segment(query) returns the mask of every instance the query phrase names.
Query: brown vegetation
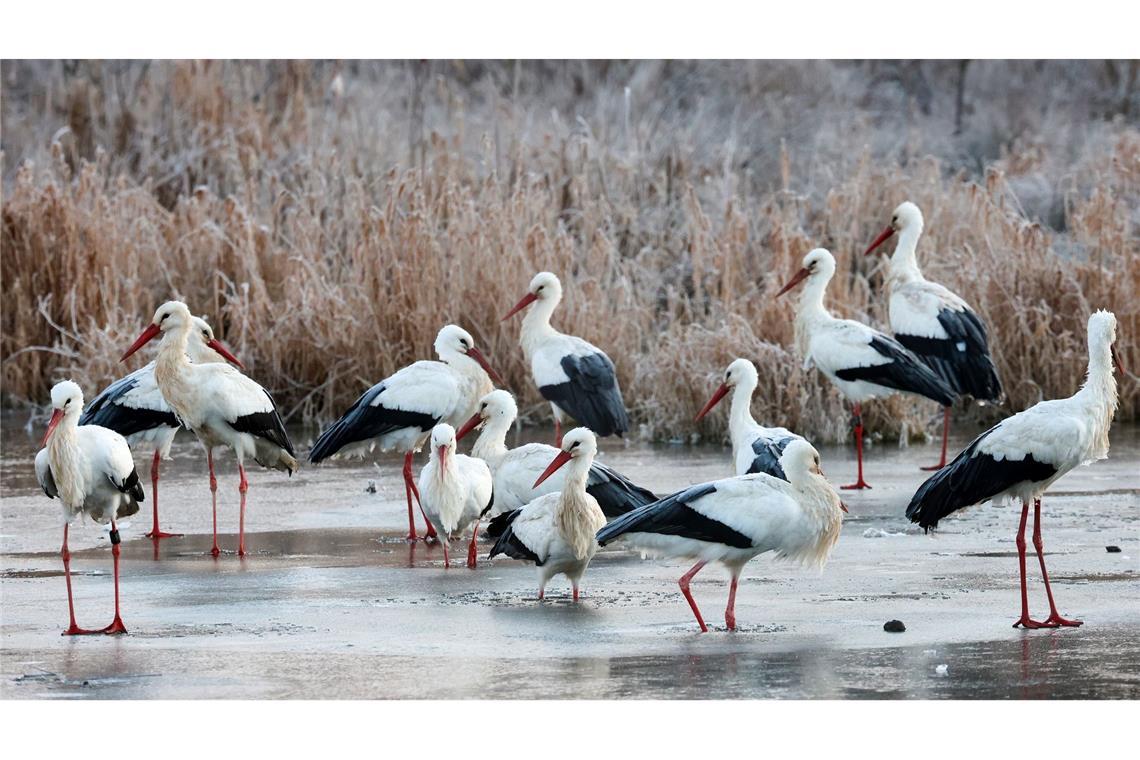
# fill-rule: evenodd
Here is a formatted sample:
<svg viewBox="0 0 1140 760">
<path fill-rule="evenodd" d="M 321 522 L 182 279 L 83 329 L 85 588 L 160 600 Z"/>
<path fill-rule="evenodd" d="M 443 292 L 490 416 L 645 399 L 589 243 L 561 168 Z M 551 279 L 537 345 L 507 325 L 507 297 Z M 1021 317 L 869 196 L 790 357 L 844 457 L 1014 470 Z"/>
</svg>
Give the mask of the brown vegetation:
<svg viewBox="0 0 1140 760">
<path fill-rule="evenodd" d="M 1050 103 L 1047 118 L 1084 115 L 1070 126 L 1036 129 L 1014 123 L 1042 107 L 1026 89 L 1058 73 L 977 65 L 978 108 L 955 116 L 957 65 L 929 65 L 926 95 L 866 64 L 586 64 L 48 63 L 4 64 L 4 141 L 2 375 L 5 403 L 42 402 L 53 379 L 70 375 L 91 394 L 125 369 L 115 360 L 161 301 L 178 296 L 207 317 L 293 420 L 330 418 L 367 386 L 411 360 L 428 357 L 436 330 L 450 320 L 470 329 L 532 416 L 544 413 L 517 344 L 518 322 L 499 322 L 537 270 L 548 269 L 562 276 L 567 295 L 555 323 L 604 347 L 616 361 L 632 412 L 647 436 L 684 436 L 727 362 L 739 354 L 756 360 L 762 380 L 753 408 L 758 418 L 828 441 L 845 436 L 847 420 L 838 394 L 791 355 L 791 302 L 771 298 L 807 250 L 820 244 L 835 252 L 841 270 L 829 292 L 835 312 L 885 326 L 881 258 L 859 255 L 899 201 L 911 198 L 927 215 L 920 255 L 926 274 L 964 295 L 989 325 L 1010 410 L 1074 391 L 1085 365 L 1084 324 L 1091 310 L 1105 306 L 1118 314 L 1124 363 L 1133 372 L 1140 363 L 1140 245 L 1135 234 L 1140 196 L 1140 134 L 1115 95 Z M 897 399 L 873 405 L 867 424 L 887 436 L 922 430 L 937 418 L 933 404 Z M 1120 419 L 1137 418 L 1140 389 L 1132 376 L 1122 384 Z M 725 415 L 712 414 L 699 430 L 720 433 Z M 985 109 L 1006 89 L 1004 106 Z"/>
</svg>

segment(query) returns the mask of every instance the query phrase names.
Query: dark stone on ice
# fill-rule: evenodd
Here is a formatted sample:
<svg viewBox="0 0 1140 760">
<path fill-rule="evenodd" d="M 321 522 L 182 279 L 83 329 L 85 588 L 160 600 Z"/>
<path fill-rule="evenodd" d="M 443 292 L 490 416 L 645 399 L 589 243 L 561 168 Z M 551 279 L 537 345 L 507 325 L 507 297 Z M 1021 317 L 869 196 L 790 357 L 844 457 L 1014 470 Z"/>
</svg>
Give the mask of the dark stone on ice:
<svg viewBox="0 0 1140 760">
<path fill-rule="evenodd" d="M 1122 549 L 1118 546 L 1114 545 L 1105 546 L 1108 553 L 1120 553 Z"/>
<path fill-rule="evenodd" d="M 884 624 L 883 628 L 885 632 L 898 633 L 905 632 L 906 629 L 904 624 L 899 620 L 890 620 Z"/>
</svg>

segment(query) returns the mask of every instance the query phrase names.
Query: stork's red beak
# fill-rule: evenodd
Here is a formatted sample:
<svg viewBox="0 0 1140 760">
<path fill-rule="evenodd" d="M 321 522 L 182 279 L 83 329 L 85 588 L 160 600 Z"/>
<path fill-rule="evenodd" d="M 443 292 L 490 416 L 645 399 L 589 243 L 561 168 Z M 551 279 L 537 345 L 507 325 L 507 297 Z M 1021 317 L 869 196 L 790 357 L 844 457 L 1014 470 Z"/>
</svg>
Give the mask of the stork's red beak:
<svg viewBox="0 0 1140 760">
<path fill-rule="evenodd" d="M 560 451 L 559 453 L 551 463 L 535 482 L 532 488 L 537 488 L 543 482 L 564 465 L 572 458 L 571 453 L 564 451 Z"/>
<path fill-rule="evenodd" d="M 893 227 L 887 226 L 865 251 L 864 255 L 869 254 L 875 250 L 879 246 L 893 235 L 894 231 Z"/>
<path fill-rule="evenodd" d="M 717 405 L 729 392 L 729 386 L 722 383 L 701 411 L 696 416 L 694 421 L 699 421 Z"/>
<path fill-rule="evenodd" d="M 533 293 L 527 293 L 514 307 L 513 309 L 504 316 L 502 321 L 505 321 L 532 303 L 537 300 L 537 295 Z"/>
<path fill-rule="evenodd" d="M 47 445 L 48 440 L 64 416 L 64 411 L 60 409 L 54 409 L 52 416 L 49 421 L 45 434 L 41 443 L 41 448 Z"/>
<path fill-rule="evenodd" d="M 160 333 L 160 329 L 158 325 L 151 323 L 123 355 L 119 361 L 124 361 L 146 344 L 153 339 Z"/>
<path fill-rule="evenodd" d="M 440 465 L 439 476 L 442 478 L 447 465 L 447 461 L 448 445 L 442 445 L 438 447 L 438 451 L 440 460 Z"/>
<path fill-rule="evenodd" d="M 244 369 L 243 365 L 232 353 L 227 350 L 221 342 L 216 339 L 211 338 L 205 344 L 215 351 L 228 361 L 239 368 Z"/>
<path fill-rule="evenodd" d="M 781 296 L 793 288 L 809 276 L 811 272 L 806 268 L 801 268 L 793 277 L 776 295 L 777 298 Z"/>
<path fill-rule="evenodd" d="M 1114 343 L 1110 347 L 1111 356 L 1117 372 L 1123 376 L 1125 373 L 1125 369 L 1119 354 Z"/>
<path fill-rule="evenodd" d="M 468 420 L 464 424 L 456 433 L 456 440 L 459 441 L 466 435 L 479 426 L 483 420 L 482 416 L 478 412 Z"/>
<path fill-rule="evenodd" d="M 505 382 L 502 378 L 491 366 L 483 354 L 473 346 L 467 349 L 467 355 L 476 360 L 491 378 L 496 385 L 500 386 L 504 386 Z"/>
<path fill-rule="evenodd" d="M 849 511 L 847 507 L 844 502 L 840 501 L 840 507 L 843 513 L 849 513 Z"/>
</svg>

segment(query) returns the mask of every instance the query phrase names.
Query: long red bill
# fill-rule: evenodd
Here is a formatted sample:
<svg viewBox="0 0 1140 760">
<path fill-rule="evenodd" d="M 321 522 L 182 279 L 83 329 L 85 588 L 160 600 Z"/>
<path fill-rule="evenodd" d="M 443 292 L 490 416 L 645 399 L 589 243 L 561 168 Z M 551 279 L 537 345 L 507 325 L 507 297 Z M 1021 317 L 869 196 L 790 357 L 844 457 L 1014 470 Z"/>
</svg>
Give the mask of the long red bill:
<svg viewBox="0 0 1140 760">
<path fill-rule="evenodd" d="M 41 448 L 47 445 L 48 440 L 64 416 L 63 410 L 55 409 L 49 422 L 48 426 L 41 444 Z"/>
<path fill-rule="evenodd" d="M 156 325 L 151 323 L 121 357 L 120 362 L 124 361 L 147 343 L 156 337 L 160 332 L 160 328 Z"/>
<path fill-rule="evenodd" d="M 502 321 L 505 321 L 535 301 L 538 297 L 533 293 L 527 293 L 515 306 L 514 308 L 503 317 Z"/>
<path fill-rule="evenodd" d="M 443 445 L 438 447 L 440 462 L 439 476 L 442 478 L 447 466 L 447 461 L 448 445 Z"/>
<path fill-rule="evenodd" d="M 456 440 L 459 441 L 482 423 L 483 419 L 479 413 L 477 413 L 464 423 L 464 425 L 456 432 Z"/>
<path fill-rule="evenodd" d="M 535 482 L 532 488 L 537 488 L 543 482 L 564 465 L 572 458 L 571 453 L 564 451 L 560 451 L 559 453 L 551 463 Z"/>
<path fill-rule="evenodd" d="M 840 501 L 840 507 L 842 511 L 842 512 L 846 513 L 850 512 L 844 502 Z"/>
<path fill-rule="evenodd" d="M 777 298 L 792 289 L 810 275 L 810 271 L 806 268 L 801 268 L 793 277 L 776 295 Z"/>
<path fill-rule="evenodd" d="M 727 395 L 730 387 L 726 384 L 721 384 L 708 402 L 696 416 L 694 421 L 699 421 L 717 405 L 717 403 Z"/>
<path fill-rule="evenodd" d="M 1119 374 L 1124 375 L 1125 373 L 1125 368 L 1114 343 L 1110 348 L 1111 356 L 1116 369 Z"/>
<path fill-rule="evenodd" d="M 206 342 L 206 345 L 215 351 L 228 361 L 239 368 L 244 369 L 243 365 L 232 353 L 227 350 L 221 342 L 215 339 L 211 339 Z"/>
<path fill-rule="evenodd" d="M 885 241 L 893 235 L 894 230 L 891 226 L 887 226 L 865 251 L 864 255 L 869 254 L 873 251 Z"/>
<path fill-rule="evenodd" d="M 471 357 L 477 361 L 492 379 L 497 386 L 504 386 L 505 382 L 501 376 L 492 368 L 483 354 L 473 346 L 467 349 L 467 355 Z"/>
</svg>

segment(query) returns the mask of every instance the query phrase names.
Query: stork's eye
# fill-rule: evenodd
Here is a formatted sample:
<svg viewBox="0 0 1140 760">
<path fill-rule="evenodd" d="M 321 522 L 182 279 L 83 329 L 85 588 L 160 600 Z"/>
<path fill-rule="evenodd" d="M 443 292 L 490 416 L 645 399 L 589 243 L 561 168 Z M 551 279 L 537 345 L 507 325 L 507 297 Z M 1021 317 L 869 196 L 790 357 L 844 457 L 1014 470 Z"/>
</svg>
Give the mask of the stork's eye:
<svg viewBox="0 0 1140 760">
<path fill-rule="evenodd" d="M 572 444 L 571 449 L 573 449 L 577 448 L 580 444 L 581 443 L 577 441 Z"/>
<path fill-rule="evenodd" d="M 545 286 L 541 285 L 537 287 L 536 292 L 540 292 L 545 288 L 543 287 Z"/>
<path fill-rule="evenodd" d="M 164 313 L 160 318 L 160 325 L 169 315 Z"/>
</svg>

